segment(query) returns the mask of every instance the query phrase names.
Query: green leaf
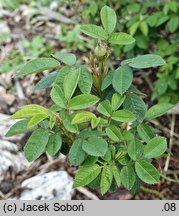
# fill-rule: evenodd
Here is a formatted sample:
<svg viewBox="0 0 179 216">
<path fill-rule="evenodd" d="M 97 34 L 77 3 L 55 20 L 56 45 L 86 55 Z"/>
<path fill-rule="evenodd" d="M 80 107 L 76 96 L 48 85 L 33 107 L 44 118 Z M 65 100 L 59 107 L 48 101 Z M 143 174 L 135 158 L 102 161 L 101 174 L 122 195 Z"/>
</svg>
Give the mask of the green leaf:
<svg viewBox="0 0 179 216">
<path fill-rule="evenodd" d="M 104 161 L 109 162 L 111 161 L 111 151 L 109 147 L 108 148 L 104 156 L 101 157 Z"/>
<path fill-rule="evenodd" d="M 56 117 L 53 113 L 49 112 L 49 126 L 51 130 L 53 127 L 54 127 L 57 120 Z M 58 111 L 59 111 L 59 110 L 58 109 Z"/>
<path fill-rule="evenodd" d="M 87 111 L 83 111 L 78 113 L 77 113 L 73 119 L 72 122 L 72 124 L 78 124 L 90 121 L 92 121 L 90 120 L 97 117 L 92 113 Z"/>
<path fill-rule="evenodd" d="M 93 137 L 89 138 L 86 142 L 85 140 L 82 147 L 84 151 L 88 154 L 92 156 L 104 156 L 107 150 L 108 146 L 107 142 L 103 139 L 99 137 Z"/>
<path fill-rule="evenodd" d="M 17 119 L 30 118 L 38 114 L 48 114 L 48 109 L 45 108 L 41 106 L 34 104 L 30 104 L 32 105 L 26 105 L 21 107 L 20 110 L 19 110 L 14 114 L 11 116 L 11 119 Z"/>
<path fill-rule="evenodd" d="M 99 101 L 99 98 L 93 95 L 84 94 L 80 94 L 82 95 L 79 95 L 73 98 L 69 101 L 68 108 L 72 110 L 76 110 L 85 109 L 94 105 Z"/>
<path fill-rule="evenodd" d="M 99 189 L 100 187 L 101 175 L 102 174 L 98 175 L 99 176 L 95 179 L 89 184 L 88 183 L 88 187 L 90 187 L 92 189 Z"/>
<path fill-rule="evenodd" d="M 161 66 L 166 64 L 162 57 L 158 56 L 160 55 L 150 54 L 146 54 L 144 55 L 140 55 L 134 58 L 130 59 L 130 63 L 128 64 L 130 67 L 137 68 L 147 68 Z"/>
<path fill-rule="evenodd" d="M 81 27 L 81 31 L 85 34 L 94 38 L 100 39 L 103 40 L 107 40 L 108 36 L 104 29 L 103 28 L 96 25 L 90 24 L 88 25 L 82 25 Z"/>
<path fill-rule="evenodd" d="M 119 33 L 112 33 L 109 38 L 109 40 L 108 38 L 109 43 L 121 45 L 127 45 L 131 44 L 135 42 L 135 39 L 130 35 L 126 33 L 121 32 Z"/>
<path fill-rule="evenodd" d="M 78 188 L 76 187 L 84 186 L 88 184 L 93 181 L 93 180 L 97 178 L 97 177 L 100 173 L 101 171 L 101 167 L 99 165 L 95 164 L 93 165 L 89 165 L 80 167 L 80 168 L 75 177 L 74 184 L 73 183 L 73 188 Z"/>
<path fill-rule="evenodd" d="M 147 95 L 138 90 L 134 85 L 131 85 L 129 89 L 127 90 L 131 93 L 133 93 L 139 96 L 143 96 L 146 97 Z"/>
<path fill-rule="evenodd" d="M 101 10 L 100 14 L 102 23 L 104 28 L 108 34 L 111 34 L 114 30 L 116 25 L 117 19 L 116 14 L 114 10 L 107 6 L 104 6 Z"/>
<path fill-rule="evenodd" d="M 139 26 L 140 22 L 139 21 L 135 22 L 131 27 L 130 25 L 129 31 L 130 35 L 132 35 L 133 36 L 136 32 Z"/>
<path fill-rule="evenodd" d="M 32 60 L 27 63 L 20 71 L 16 76 L 17 77 L 21 77 L 25 75 L 36 73 L 42 72 L 42 71 L 50 69 L 55 69 L 59 67 L 60 65 L 60 63 L 56 60 L 52 58 L 39 58 Z"/>
<path fill-rule="evenodd" d="M 146 22 L 144 21 L 140 23 L 139 27 L 142 33 L 146 36 L 148 35 L 148 26 Z"/>
<path fill-rule="evenodd" d="M 50 154 L 48 155 L 55 156 L 61 148 L 62 144 L 62 138 L 60 133 L 59 132 L 55 134 L 51 134 L 49 137 L 48 144 L 47 142 L 46 151 Z"/>
<path fill-rule="evenodd" d="M 161 103 L 156 105 L 155 105 L 150 108 L 147 112 L 145 118 L 146 119 L 153 119 L 163 115 L 174 106 L 173 104 L 165 103 Z"/>
<path fill-rule="evenodd" d="M 141 181 L 136 175 L 136 180 L 134 185 L 131 189 L 131 193 L 133 196 L 137 194 L 140 190 L 141 185 Z"/>
<path fill-rule="evenodd" d="M 68 66 L 65 66 L 63 67 L 58 71 L 57 76 L 55 80 L 54 84 L 57 85 L 63 89 L 64 80 L 67 74 L 70 74 L 68 73 L 72 72 L 73 69 Z"/>
<path fill-rule="evenodd" d="M 103 91 L 112 84 L 112 82 L 114 71 L 109 71 L 106 76 L 102 82 L 101 89 Z"/>
<path fill-rule="evenodd" d="M 106 134 L 102 132 L 97 130 L 92 130 L 94 131 L 90 130 L 84 130 L 80 132 L 80 134 L 76 137 L 80 138 L 84 138 L 83 139 L 89 138 L 93 136 L 94 138 L 94 136 L 97 137 L 95 136 L 99 137 L 103 136 Z"/>
<path fill-rule="evenodd" d="M 73 143 L 71 148 L 69 152 L 69 160 L 71 165 L 77 166 L 79 165 L 84 161 L 85 157 L 85 153 L 82 148 L 83 140 L 81 139 L 76 139 Z"/>
<path fill-rule="evenodd" d="M 105 130 L 108 137 L 112 140 L 116 142 L 123 140 L 122 139 L 122 135 L 120 129 L 118 128 L 114 125 L 110 125 L 110 126 L 105 129 L 107 130 Z"/>
<path fill-rule="evenodd" d="M 133 140 L 129 143 L 128 148 L 127 150 L 128 154 L 132 160 L 136 161 L 136 160 L 140 159 L 140 158 L 142 155 L 144 147 L 141 142 L 140 140 L 136 139 L 134 140 Z"/>
<path fill-rule="evenodd" d="M 113 175 L 111 168 L 112 167 L 108 165 L 104 165 L 103 170 L 102 168 L 102 173 L 101 178 L 100 187 L 102 195 L 104 195 L 109 189 L 112 183 Z"/>
<path fill-rule="evenodd" d="M 119 110 L 115 112 L 112 114 L 112 119 L 120 122 L 126 123 L 135 121 L 136 119 L 135 115 L 131 112 L 127 110 Z"/>
<path fill-rule="evenodd" d="M 154 166 L 148 162 L 144 160 L 142 160 L 135 163 L 135 169 L 138 176 L 142 181 L 148 184 L 155 184 L 159 182 L 160 176 L 157 169 Z"/>
<path fill-rule="evenodd" d="M 120 174 L 121 182 L 123 186 L 127 189 L 131 189 L 133 186 L 135 182 L 136 176 L 134 170 L 131 166 L 126 166 L 122 168 Z"/>
<path fill-rule="evenodd" d="M 130 111 L 135 114 L 135 115 L 137 119 L 137 124 L 141 123 L 144 119 L 146 113 L 147 107 L 146 109 L 146 105 L 142 99 L 138 96 L 134 94 L 129 94 L 128 96 L 127 94 L 125 101 L 124 99 L 123 108 Z"/>
<path fill-rule="evenodd" d="M 159 17 L 159 19 L 157 21 L 157 25 L 156 23 L 155 27 L 159 27 L 160 26 L 164 23 L 169 19 L 169 16 L 164 16 L 162 13 L 161 15 L 163 16 Z"/>
<path fill-rule="evenodd" d="M 50 55 L 53 57 L 57 60 L 62 62 L 70 66 L 74 65 L 76 62 L 76 56 L 74 54 L 70 53 L 66 53 L 56 52 L 57 53 Z"/>
<path fill-rule="evenodd" d="M 33 129 L 31 128 L 27 128 L 27 127 L 29 120 L 21 120 L 17 122 L 13 125 L 11 127 L 8 131 L 5 136 L 8 137 L 14 136 L 14 135 L 27 132 Z"/>
<path fill-rule="evenodd" d="M 66 108 L 66 101 L 65 96 L 60 86 L 56 85 L 54 85 L 52 89 L 50 94 L 51 98 L 55 104 L 56 104 L 60 107 L 62 108 Z"/>
<path fill-rule="evenodd" d="M 112 110 L 114 110 L 114 111 L 118 109 L 120 107 L 124 101 L 126 97 L 126 95 L 121 95 L 117 93 L 115 93 L 114 95 L 113 93 L 111 104 Z"/>
<path fill-rule="evenodd" d="M 69 114 L 69 113 L 64 110 L 61 110 L 60 113 L 60 117 L 62 121 L 65 128 L 69 131 L 73 133 L 75 133 L 79 130 L 78 129 L 77 125 L 72 125 L 71 120 L 72 120 L 70 115 Z"/>
<path fill-rule="evenodd" d="M 147 125 L 143 123 L 141 124 L 137 127 L 137 131 L 141 139 L 145 142 L 147 142 L 154 137 L 155 137 L 155 135 L 152 129 Z"/>
<path fill-rule="evenodd" d="M 152 158 L 156 158 L 160 156 L 166 151 L 167 147 L 167 145 L 166 138 L 158 136 L 159 137 L 155 137 L 149 141 L 145 147 L 144 152 L 144 157 L 148 159 Z"/>
<path fill-rule="evenodd" d="M 32 161 L 35 160 L 41 155 L 45 152 L 45 149 L 48 142 L 49 137 L 49 133 L 43 129 L 41 128 L 33 132 L 29 139 L 28 140 L 26 144 L 24 149 L 25 155 L 28 161 Z"/>
<path fill-rule="evenodd" d="M 80 74 L 80 70 L 76 70 L 66 75 L 64 81 L 64 85 L 63 83 L 65 97 L 67 100 L 71 100 L 70 99 L 72 96 L 77 86 Z"/>
<path fill-rule="evenodd" d="M 177 29 L 179 26 L 179 18 L 176 14 L 176 16 L 172 16 L 169 21 L 169 31 L 172 33 L 174 33 Z"/>
<path fill-rule="evenodd" d="M 55 80 L 57 76 L 57 71 L 53 72 L 44 77 L 36 84 L 35 89 L 36 90 L 46 89 L 47 88 L 51 86 Z"/>
<path fill-rule="evenodd" d="M 131 69 L 127 66 L 122 66 L 120 67 L 114 71 L 113 80 L 112 79 L 112 84 L 115 90 L 122 95 L 127 91 L 131 84 L 133 79 L 133 74 Z"/>
<path fill-rule="evenodd" d="M 102 114 L 108 117 L 110 117 L 112 115 L 112 111 L 111 106 L 109 100 L 105 100 L 100 103 L 99 104 L 97 108 L 97 111 Z"/>
<path fill-rule="evenodd" d="M 79 81 L 78 80 L 78 85 L 80 89 L 83 94 L 89 94 L 91 91 L 92 86 L 93 82 L 92 73 L 88 71 L 85 67 L 81 67 Z"/>
<path fill-rule="evenodd" d="M 48 117 L 48 114 L 43 113 L 39 113 L 41 114 L 34 115 L 30 120 L 28 123 L 27 127 L 30 128 L 34 127 L 35 126 Z"/>
<path fill-rule="evenodd" d="M 116 165 L 112 165 L 111 167 L 114 178 L 118 187 L 120 187 L 121 183 L 120 173 L 119 169 Z"/>
<path fill-rule="evenodd" d="M 85 159 L 82 165 L 84 166 L 89 165 L 95 164 L 97 162 L 98 158 L 99 157 L 96 157 L 88 155 Z"/>
<path fill-rule="evenodd" d="M 98 118 L 94 117 L 96 118 L 92 118 L 91 121 L 91 125 L 92 129 L 96 128 L 97 126 L 100 122 L 100 117 Z"/>
</svg>

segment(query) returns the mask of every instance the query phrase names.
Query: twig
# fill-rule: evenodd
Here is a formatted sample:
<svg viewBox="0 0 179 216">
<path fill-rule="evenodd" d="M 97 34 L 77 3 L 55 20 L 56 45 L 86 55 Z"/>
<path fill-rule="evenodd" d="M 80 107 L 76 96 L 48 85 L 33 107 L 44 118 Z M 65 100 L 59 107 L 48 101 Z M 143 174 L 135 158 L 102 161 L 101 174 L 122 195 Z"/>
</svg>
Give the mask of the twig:
<svg viewBox="0 0 179 216">
<path fill-rule="evenodd" d="M 21 85 L 18 78 L 15 79 L 15 84 L 18 98 L 22 101 L 25 100 L 25 96 Z"/>
<path fill-rule="evenodd" d="M 179 185 L 179 180 L 176 179 L 176 180 L 166 176 L 162 174 L 160 174 L 161 176 L 162 177 L 168 181 L 171 182 L 178 183 Z"/>
<path fill-rule="evenodd" d="M 170 134 L 169 149 L 169 153 L 166 160 L 164 169 L 165 173 L 168 169 L 170 161 L 170 153 L 172 149 L 173 143 L 173 136 L 175 124 L 175 116 L 173 113 L 172 118 L 171 127 Z"/>
<path fill-rule="evenodd" d="M 79 187 L 75 189 L 89 198 L 89 199 L 94 200 L 99 200 L 99 198 L 97 196 L 87 189 L 83 187 Z"/>
<path fill-rule="evenodd" d="M 159 192 L 153 189 L 150 189 L 143 186 L 140 187 L 142 191 L 143 190 L 145 192 L 153 194 L 163 200 L 166 198 Z"/>
<path fill-rule="evenodd" d="M 8 199 L 7 198 L 0 190 L 0 197 L 4 200 Z"/>
<path fill-rule="evenodd" d="M 159 128 L 161 130 L 162 130 L 167 133 L 170 134 L 170 130 L 164 127 L 158 122 L 153 120 L 149 120 L 149 122 L 153 124 Z M 179 139 L 179 135 L 177 133 L 173 132 L 173 136 L 174 136 Z"/>
<path fill-rule="evenodd" d="M 172 174 L 173 175 L 179 175 L 179 170 L 166 170 L 168 171 L 163 173 L 165 174 L 170 175 Z"/>
<path fill-rule="evenodd" d="M 141 70 L 141 75 L 144 79 L 148 85 L 151 91 L 153 92 L 154 90 L 153 84 L 152 83 L 148 76 L 142 71 Z"/>
</svg>

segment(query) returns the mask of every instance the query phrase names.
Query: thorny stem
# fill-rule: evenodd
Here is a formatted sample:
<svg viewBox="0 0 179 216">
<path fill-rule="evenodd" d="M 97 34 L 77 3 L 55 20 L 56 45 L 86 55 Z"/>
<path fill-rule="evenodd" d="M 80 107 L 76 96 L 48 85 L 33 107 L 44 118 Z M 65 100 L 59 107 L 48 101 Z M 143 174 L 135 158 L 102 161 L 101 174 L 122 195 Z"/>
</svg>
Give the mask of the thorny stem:
<svg viewBox="0 0 179 216">
<path fill-rule="evenodd" d="M 153 189 L 150 189 L 143 186 L 140 187 L 142 191 L 143 190 L 145 192 L 153 194 L 163 200 L 166 198 L 159 192 Z"/>
</svg>

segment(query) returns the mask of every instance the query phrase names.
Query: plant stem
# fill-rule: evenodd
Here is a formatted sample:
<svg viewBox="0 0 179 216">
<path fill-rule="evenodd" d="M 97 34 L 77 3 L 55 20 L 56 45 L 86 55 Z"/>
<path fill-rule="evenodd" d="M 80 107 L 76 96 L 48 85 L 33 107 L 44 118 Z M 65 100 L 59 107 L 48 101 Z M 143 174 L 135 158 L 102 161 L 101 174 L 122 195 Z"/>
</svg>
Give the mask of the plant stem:
<svg viewBox="0 0 179 216">
<path fill-rule="evenodd" d="M 51 113 L 56 117 L 56 121 L 57 120 L 59 124 L 58 125 L 59 127 L 62 131 L 72 142 L 73 143 L 74 142 L 74 138 L 72 134 L 67 130 L 66 129 L 63 125 L 63 123 L 59 116 L 57 116 L 59 115 L 54 112 Z"/>
<path fill-rule="evenodd" d="M 162 174 L 160 174 L 161 176 L 162 177 L 168 181 L 172 182 L 177 183 L 179 184 L 179 180 L 176 179 L 176 180 L 166 176 Z"/>
<path fill-rule="evenodd" d="M 159 192 L 153 189 L 150 189 L 143 186 L 140 187 L 142 191 L 153 194 L 163 200 L 166 198 Z"/>
<path fill-rule="evenodd" d="M 171 152 L 173 144 L 173 136 L 175 125 L 175 116 L 173 113 L 172 118 L 171 127 L 170 136 L 169 147 L 169 151 Z M 168 169 L 170 161 L 170 154 L 171 153 L 169 153 L 166 160 L 164 169 L 165 173 Z"/>
<path fill-rule="evenodd" d="M 154 88 L 152 83 L 147 75 L 142 71 L 141 70 L 141 74 L 144 79 L 147 83 L 152 92 L 154 91 Z"/>
</svg>

